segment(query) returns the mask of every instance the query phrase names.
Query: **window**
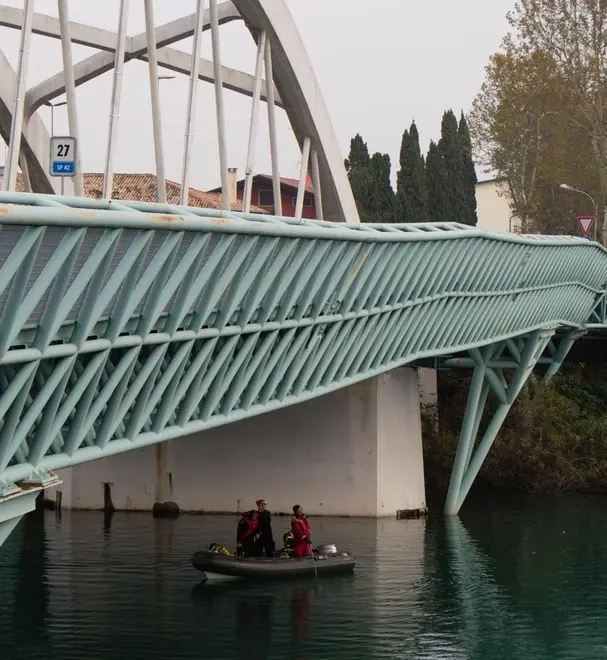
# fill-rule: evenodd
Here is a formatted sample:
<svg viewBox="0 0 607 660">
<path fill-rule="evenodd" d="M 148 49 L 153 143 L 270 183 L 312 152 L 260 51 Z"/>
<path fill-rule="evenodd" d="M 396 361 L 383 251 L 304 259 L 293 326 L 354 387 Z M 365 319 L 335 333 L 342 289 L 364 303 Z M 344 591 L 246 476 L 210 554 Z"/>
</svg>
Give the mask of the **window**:
<svg viewBox="0 0 607 660">
<path fill-rule="evenodd" d="M 258 190 L 258 206 L 263 207 L 274 208 L 274 201 L 273 190 L 269 189 L 264 190 Z"/>
<path fill-rule="evenodd" d="M 306 207 L 310 207 L 314 206 L 315 202 L 313 193 L 305 193 L 304 196 L 303 206 Z M 297 196 L 293 196 L 293 207 L 295 207 L 296 206 Z"/>
</svg>

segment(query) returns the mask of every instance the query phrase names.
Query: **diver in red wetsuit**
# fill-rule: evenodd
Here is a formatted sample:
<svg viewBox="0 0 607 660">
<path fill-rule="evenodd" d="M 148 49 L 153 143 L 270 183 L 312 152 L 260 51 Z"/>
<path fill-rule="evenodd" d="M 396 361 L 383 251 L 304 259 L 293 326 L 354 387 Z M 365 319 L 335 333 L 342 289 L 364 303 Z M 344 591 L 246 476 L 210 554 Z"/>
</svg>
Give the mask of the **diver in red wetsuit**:
<svg viewBox="0 0 607 660">
<path fill-rule="evenodd" d="M 252 510 L 243 515 L 238 524 L 237 533 L 237 554 L 246 557 L 251 557 L 260 556 L 258 547 L 259 531 L 258 533 L 259 523 L 258 514 L 257 510 Z"/>
<path fill-rule="evenodd" d="M 310 534 L 310 526 L 307 517 L 304 513 L 303 508 L 299 505 L 295 505 L 293 508 L 294 515 L 291 522 L 291 531 L 293 535 L 293 553 L 295 557 L 304 557 L 312 554 Z"/>
</svg>

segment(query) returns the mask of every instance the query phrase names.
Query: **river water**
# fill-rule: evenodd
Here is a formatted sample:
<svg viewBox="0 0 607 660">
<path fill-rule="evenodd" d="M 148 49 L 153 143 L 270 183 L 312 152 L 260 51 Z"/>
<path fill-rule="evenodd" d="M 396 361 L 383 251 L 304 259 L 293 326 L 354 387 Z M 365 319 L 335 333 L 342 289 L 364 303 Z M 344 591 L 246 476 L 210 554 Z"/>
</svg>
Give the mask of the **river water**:
<svg viewBox="0 0 607 660">
<path fill-rule="evenodd" d="M 181 516 L 177 521 L 153 520 L 150 514 L 117 513 L 110 519 L 94 512 L 32 514 L 24 520 L 0 551 L 0 660 L 237 660 L 294 659 L 325 660 L 414 659 L 542 660 L 607 658 L 607 507 L 604 500 L 577 496 L 555 497 L 487 495 L 467 502 L 461 518 L 446 521 L 439 514 L 422 521 L 311 519 L 314 542 L 334 542 L 358 556 L 354 576 L 261 585 L 243 583 L 219 586 L 200 585 L 200 575 L 189 564 L 191 553 L 212 541 L 232 545 L 237 518 L 228 516 Z M 274 518 L 276 536 L 289 526 L 286 518 Z"/>
</svg>

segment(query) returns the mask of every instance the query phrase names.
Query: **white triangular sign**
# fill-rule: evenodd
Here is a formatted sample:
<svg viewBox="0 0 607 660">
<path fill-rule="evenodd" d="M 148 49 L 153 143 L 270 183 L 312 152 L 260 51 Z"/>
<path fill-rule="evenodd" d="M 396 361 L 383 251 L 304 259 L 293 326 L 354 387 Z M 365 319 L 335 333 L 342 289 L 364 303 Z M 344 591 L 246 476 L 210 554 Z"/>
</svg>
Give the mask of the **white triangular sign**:
<svg viewBox="0 0 607 660">
<path fill-rule="evenodd" d="M 578 222 L 584 234 L 584 236 L 588 236 L 594 222 L 594 217 L 578 217 Z"/>
</svg>

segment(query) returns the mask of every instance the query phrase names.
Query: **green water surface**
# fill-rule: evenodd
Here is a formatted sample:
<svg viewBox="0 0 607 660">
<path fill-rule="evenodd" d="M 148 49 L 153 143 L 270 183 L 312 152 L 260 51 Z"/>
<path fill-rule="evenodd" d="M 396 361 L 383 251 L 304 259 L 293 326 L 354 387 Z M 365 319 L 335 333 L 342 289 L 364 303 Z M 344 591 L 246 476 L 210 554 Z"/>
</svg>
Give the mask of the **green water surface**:
<svg viewBox="0 0 607 660">
<path fill-rule="evenodd" d="M 317 660 L 468 659 L 565 660 L 607 658 L 607 502 L 597 497 L 482 496 L 467 502 L 461 517 L 447 522 L 440 514 L 418 521 L 311 518 L 313 542 L 332 542 L 355 553 L 358 563 L 353 576 L 268 584 L 200 585 L 200 575 L 189 564 L 191 554 L 211 541 L 233 544 L 237 518 L 228 516 L 181 516 L 177 521 L 155 520 L 149 514 L 119 513 L 110 518 L 94 512 L 32 514 L 24 520 L 0 551 L 0 660 L 157 660 L 304 659 Z M 277 535 L 288 529 L 288 518 L 274 518 Z"/>
</svg>

